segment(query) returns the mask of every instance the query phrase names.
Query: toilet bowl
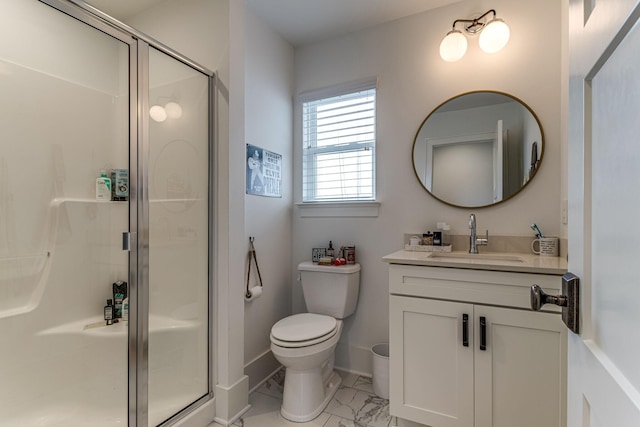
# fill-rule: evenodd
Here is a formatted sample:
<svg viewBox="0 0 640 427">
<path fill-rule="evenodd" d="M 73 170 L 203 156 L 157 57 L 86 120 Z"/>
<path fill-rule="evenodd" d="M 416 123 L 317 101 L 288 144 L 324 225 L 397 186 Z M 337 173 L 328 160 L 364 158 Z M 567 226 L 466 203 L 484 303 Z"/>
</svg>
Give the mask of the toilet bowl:
<svg viewBox="0 0 640 427">
<path fill-rule="evenodd" d="M 323 329 L 314 329 L 310 324 L 306 324 L 309 333 L 307 339 L 287 340 L 288 336 L 278 328 L 278 322 L 274 327 L 271 334 L 271 349 L 275 357 L 286 369 L 283 400 L 281 411 L 284 418 L 297 422 L 305 422 L 317 417 L 324 409 L 337 390 L 342 381 L 338 373 L 333 372 L 333 360 L 334 352 L 342 331 L 342 321 L 327 316 L 305 313 L 288 317 L 280 321 L 295 323 L 301 320 L 308 320 L 310 316 L 318 316 L 313 320 L 318 320 L 322 323 L 328 323 L 321 320 L 332 320 L 335 326 L 328 333 Z"/>
</svg>

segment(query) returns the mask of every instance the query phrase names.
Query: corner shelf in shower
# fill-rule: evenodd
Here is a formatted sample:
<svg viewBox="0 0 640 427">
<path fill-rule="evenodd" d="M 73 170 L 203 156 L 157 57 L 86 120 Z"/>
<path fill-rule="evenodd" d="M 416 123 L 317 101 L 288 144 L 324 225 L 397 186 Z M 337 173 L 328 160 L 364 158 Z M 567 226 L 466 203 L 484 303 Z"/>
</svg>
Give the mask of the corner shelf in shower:
<svg viewBox="0 0 640 427">
<path fill-rule="evenodd" d="M 97 324 L 104 321 L 100 316 L 70 322 L 43 330 L 38 332 L 37 335 L 82 335 L 98 337 L 115 337 L 127 335 L 128 329 L 128 324 L 123 321 L 107 326 L 104 323 L 98 327 Z M 196 320 L 183 320 L 162 316 L 152 315 L 149 320 L 149 332 L 154 333 L 178 330 L 183 330 L 196 329 L 201 323 Z"/>
<path fill-rule="evenodd" d="M 128 201 L 102 201 L 94 199 L 86 198 L 74 198 L 62 197 L 60 198 L 54 198 L 50 203 L 50 207 L 56 207 L 66 203 L 78 203 L 87 204 L 106 205 L 104 206 L 113 205 L 120 205 L 124 206 L 128 204 Z"/>
</svg>

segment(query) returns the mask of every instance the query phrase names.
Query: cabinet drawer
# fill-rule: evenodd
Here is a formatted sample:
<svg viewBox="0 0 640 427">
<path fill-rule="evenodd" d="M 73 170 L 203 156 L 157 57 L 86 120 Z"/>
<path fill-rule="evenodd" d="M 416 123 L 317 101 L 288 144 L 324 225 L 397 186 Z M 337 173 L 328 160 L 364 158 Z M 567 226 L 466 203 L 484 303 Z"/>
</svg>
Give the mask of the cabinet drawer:
<svg viewBox="0 0 640 427">
<path fill-rule="evenodd" d="M 537 283 L 547 294 L 560 294 L 562 276 L 525 273 L 499 272 L 482 270 L 461 269 L 390 264 L 389 269 L 389 285 L 391 294 L 446 300 L 467 302 L 490 305 L 530 309 L 530 286 Z M 543 311 L 560 312 L 560 306 L 546 305 Z"/>
</svg>

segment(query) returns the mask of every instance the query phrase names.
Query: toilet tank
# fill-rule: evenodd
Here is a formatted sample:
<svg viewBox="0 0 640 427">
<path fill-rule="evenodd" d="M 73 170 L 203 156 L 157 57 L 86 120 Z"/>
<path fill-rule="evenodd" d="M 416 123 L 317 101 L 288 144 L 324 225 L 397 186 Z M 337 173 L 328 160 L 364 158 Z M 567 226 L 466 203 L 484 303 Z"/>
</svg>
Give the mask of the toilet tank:
<svg viewBox="0 0 640 427">
<path fill-rule="evenodd" d="M 299 264 L 298 269 L 302 286 L 305 302 L 309 313 L 322 314 L 341 319 L 348 317 L 355 311 L 357 303 L 359 290 L 360 264 L 350 264 L 339 266 L 324 266 L 308 261 Z"/>
</svg>

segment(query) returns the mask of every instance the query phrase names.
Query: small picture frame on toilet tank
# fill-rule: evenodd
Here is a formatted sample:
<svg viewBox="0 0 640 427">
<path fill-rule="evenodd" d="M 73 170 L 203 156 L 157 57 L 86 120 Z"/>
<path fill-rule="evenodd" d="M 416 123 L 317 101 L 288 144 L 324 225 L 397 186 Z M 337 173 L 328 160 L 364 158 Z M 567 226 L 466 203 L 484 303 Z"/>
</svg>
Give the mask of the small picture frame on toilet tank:
<svg viewBox="0 0 640 427">
<path fill-rule="evenodd" d="M 326 256 L 326 249 L 324 248 L 313 248 L 312 251 L 312 262 L 316 262 L 315 263 L 319 262 L 319 259 Z"/>
</svg>

